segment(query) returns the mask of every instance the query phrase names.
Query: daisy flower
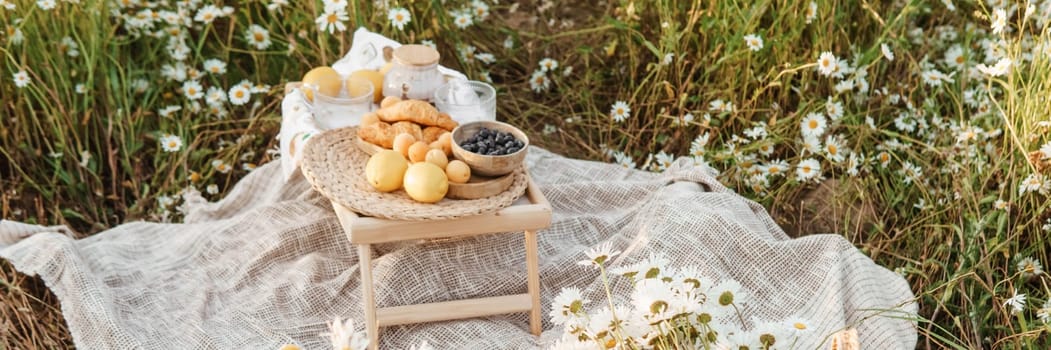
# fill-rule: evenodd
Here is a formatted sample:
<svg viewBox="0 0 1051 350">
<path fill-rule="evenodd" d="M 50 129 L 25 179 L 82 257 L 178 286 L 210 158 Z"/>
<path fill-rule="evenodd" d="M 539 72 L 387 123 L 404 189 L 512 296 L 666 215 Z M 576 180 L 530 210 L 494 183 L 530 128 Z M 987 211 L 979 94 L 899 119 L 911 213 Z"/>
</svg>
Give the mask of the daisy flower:
<svg viewBox="0 0 1051 350">
<path fill-rule="evenodd" d="M 393 26 L 400 30 L 403 30 L 405 25 L 411 21 L 411 16 L 410 12 L 406 9 L 402 7 L 393 8 L 388 11 L 388 18 L 392 26 Z"/>
<path fill-rule="evenodd" d="M 709 142 L 710 136 L 708 132 L 706 132 L 696 136 L 694 140 L 691 143 L 689 153 L 693 156 L 703 156 L 706 152 L 706 146 Z"/>
<path fill-rule="evenodd" d="M 223 89 L 213 86 L 208 88 L 205 96 L 206 102 L 210 105 L 219 105 L 227 101 L 226 93 Z"/>
<path fill-rule="evenodd" d="M 204 70 L 209 73 L 214 75 L 218 75 L 226 73 L 227 64 L 219 59 L 207 59 L 203 64 Z"/>
<path fill-rule="evenodd" d="M 1011 298 L 1006 300 L 1003 304 L 1004 307 L 1009 307 L 1011 308 L 1010 312 L 1012 315 L 1020 313 L 1024 309 L 1026 302 L 1026 294 L 1020 294 L 1016 292 Z"/>
<path fill-rule="evenodd" d="M 345 21 L 350 20 L 345 9 L 337 8 L 326 8 L 324 13 L 314 21 L 318 25 L 319 31 L 327 31 L 330 35 L 337 31 L 342 32 L 346 30 Z"/>
<path fill-rule="evenodd" d="M 605 243 L 586 251 L 585 254 L 589 259 L 578 262 L 579 265 L 589 266 L 602 267 L 612 258 L 620 254 L 620 251 L 614 250 L 610 242 L 605 242 Z"/>
<path fill-rule="evenodd" d="M 827 158 L 834 163 L 838 163 L 844 160 L 844 153 L 843 147 L 839 138 L 835 135 L 828 135 L 825 140 L 824 150 Z"/>
<path fill-rule="evenodd" d="M 464 29 L 472 25 L 473 21 L 471 15 L 468 13 L 462 12 L 454 15 L 454 23 L 459 29 Z"/>
<path fill-rule="evenodd" d="M 1042 265 L 1039 260 L 1037 260 L 1031 257 L 1026 257 L 1019 260 L 1017 264 L 1017 267 L 1022 276 L 1027 279 L 1037 276 L 1043 273 L 1043 269 Z"/>
<path fill-rule="evenodd" d="M 802 145 L 803 146 L 804 154 L 819 154 L 823 152 L 823 148 L 819 136 L 810 136 L 804 135 Z"/>
<path fill-rule="evenodd" d="M 805 182 L 814 179 L 818 179 L 821 170 L 821 166 L 819 162 L 811 157 L 801 161 L 797 166 L 796 171 L 797 179 L 802 182 Z"/>
<path fill-rule="evenodd" d="M 169 117 L 172 113 L 180 111 L 182 107 L 178 105 L 170 105 L 163 108 L 158 111 L 158 115 L 162 117 Z"/>
<path fill-rule="evenodd" d="M 545 58 L 539 61 L 540 70 L 544 72 L 552 72 L 558 68 L 558 61 L 550 58 Z"/>
<path fill-rule="evenodd" d="M 475 54 L 475 59 L 485 64 L 491 64 L 495 62 L 495 57 L 493 54 L 489 53 L 477 53 L 479 54 Z"/>
<path fill-rule="evenodd" d="M 13 10 L 16 8 L 16 4 L 7 0 L 0 0 L 0 6 L 4 7 L 7 10 Z"/>
<path fill-rule="evenodd" d="M 182 86 L 182 92 L 188 99 L 192 100 L 196 100 L 201 98 L 204 94 L 201 84 L 194 80 L 187 80 Z"/>
<path fill-rule="evenodd" d="M 864 156 L 858 154 L 853 152 L 851 152 L 848 157 L 847 162 L 847 168 L 846 173 L 851 176 L 857 176 L 859 173 L 859 169 L 861 164 L 864 160 Z"/>
<path fill-rule="evenodd" d="M 54 9 L 56 5 L 56 1 L 54 0 L 40 0 L 36 1 L 37 6 L 46 11 Z"/>
<path fill-rule="evenodd" d="M 576 322 L 580 317 L 584 316 L 584 305 L 590 302 L 584 299 L 579 288 L 574 287 L 563 288 L 560 293 L 556 296 L 552 302 L 552 308 L 549 314 L 552 323 L 559 325 L 564 325 L 571 322 Z"/>
<path fill-rule="evenodd" d="M 800 125 L 802 133 L 805 137 L 818 137 L 824 134 L 827 125 L 825 117 L 820 113 L 808 113 L 801 121 Z"/>
<path fill-rule="evenodd" d="M 228 94 L 231 104 L 236 105 L 243 105 L 249 101 L 251 96 L 251 93 L 248 88 L 247 88 L 242 85 L 238 84 L 230 88 Z"/>
<path fill-rule="evenodd" d="M 908 161 L 902 161 L 902 168 L 899 173 L 904 177 L 903 182 L 906 184 L 911 184 L 915 181 L 919 181 L 919 180 L 922 175 L 922 168 Z"/>
<path fill-rule="evenodd" d="M 530 79 L 530 86 L 533 91 L 538 93 L 544 91 L 548 89 L 550 85 L 550 81 L 545 72 L 541 70 L 535 70 Z"/>
<path fill-rule="evenodd" d="M 841 118 L 845 114 L 845 110 L 842 103 L 835 100 L 831 96 L 829 96 L 825 105 L 826 114 L 830 120 L 836 121 Z"/>
<path fill-rule="evenodd" d="M 1008 73 L 1012 64 L 1012 60 L 1006 57 L 1001 59 L 993 66 L 988 66 L 984 64 L 978 64 L 976 67 L 979 71 L 987 75 L 994 77 L 1000 76 L 1004 75 Z"/>
<path fill-rule="evenodd" d="M 327 12 L 329 8 L 330 9 L 341 9 L 345 10 L 348 5 L 348 0 L 323 0 L 323 7 Z"/>
<path fill-rule="evenodd" d="M 59 44 L 59 49 L 60 53 L 64 53 L 70 57 L 75 57 L 79 56 L 79 46 L 71 37 L 67 36 L 62 38 Z"/>
<path fill-rule="evenodd" d="M 74 91 L 78 94 L 83 94 L 87 93 L 88 90 L 85 84 L 81 83 L 79 83 L 75 85 L 75 87 Z"/>
<path fill-rule="evenodd" d="M 751 51 L 757 51 L 761 50 L 764 46 L 763 39 L 759 36 L 755 34 L 750 34 L 743 37 L 747 46 Z"/>
<path fill-rule="evenodd" d="M 25 70 L 21 70 L 13 74 L 13 80 L 17 88 L 23 88 L 27 86 L 32 82 L 30 78 Z"/>
<path fill-rule="evenodd" d="M 882 55 L 889 61 L 894 61 L 895 57 L 894 53 L 886 43 L 882 43 L 880 47 Z"/>
<path fill-rule="evenodd" d="M 504 48 L 509 50 L 514 48 L 514 40 L 512 36 L 507 36 L 503 42 L 503 46 Z"/>
<path fill-rule="evenodd" d="M 993 11 L 991 22 L 992 34 L 998 34 L 1002 33 L 1006 25 L 1007 18 L 1006 11 L 1002 8 L 998 8 Z"/>
<path fill-rule="evenodd" d="M 726 307 L 726 306 L 735 305 L 739 307 L 749 301 L 749 296 L 744 290 L 741 284 L 733 280 L 724 280 L 712 287 L 707 296 L 718 304 L 718 305 Z"/>
<path fill-rule="evenodd" d="M 654 156 L 654 162 L 652 165 L 652 171 L 663 171 L 667 169 L 671 166 L 675 159 L 674 155 L 665 152 L 662 150 Z"/>
<path fill-rule="evenodd" d="M 617 151 L 617 152 L 613 153 L 614 162 L 619 165 L 628 169 L 636 169 L 636 164 L 631 156 L 625 153 Z"/>
<path fill-rule="evenodd" d="M 471 2 L 471 6 L 473 10 L 473 15 L 480 20 L 485 20 L 489 15 L 489 6 L 481 0 L 475 0 Z"/>
<path fill-rule="evenodd" d="M 219 8 L 214 5 L 209 4 L 199 9 L 196 13 L 194 20 L 205 24 L 210 24 L 217 18 L 223 16 L 223 11 Z"/>
<path fill-rule="evenodd" d="M 631 108 L 626 102 L 617 100 L 611 107 L 611 116 L 614 121 L 619 123 L 624 121 L 630 117 Z"/>
<path fill-rule="evenodd" d="M 354 326 L 353 319 L 349 318 L 343 321 L 337 316 L 334 321 L 329 326 L 329 332 L 322 334 L 322 336 L 328 336 L 333 349 L 348 350 L 366 350 L 369 344 L 369 340 L 364 331 L 358 333 Z"/>
<path fill-rule="evenodd" d="M 786 161 L 778 159 L 770 162 L 763 167 L 765 173 L 769 176 L 783 176 L 789 169 L 789 165 Z"/>
<path fill-rule="evenodd" d="M 216 159 L 211 162 L 211 166 L 218 172 L 224 174 L 228 173 L 231 169 L 232 168 L 229 164 L 224 161 L 220 159 Z"/>
<path fill-rule="evenodd" d="M 169 153 L 178 152 L 182 147 L 183 143 L 181 139 L 177 136 L 169 134 L 164 134 L 159 140 L 161 147 L 164 151 Z"/>
<path fill-rule="evenodd" d="M 811 1 L 808 5 L 805 16 L 805 23 L 810 24 L 817 17 L 818 7 L 816 1 Z"/>
<path fill-rule="evenodd" d="M 820 74 L 827 77 L 835 73 L 838 67 L 838 60 L 830 51 L 826 51 L 821 53 L 817 62 L 817 68 Z"/>
<path fill-rule="evenodd" d="M 1035 173 L 1027 176 L 1022 182 L 1019 186 L 1019 195 L 1024 195 L 1025 193 L 1032 192 L 1044 191 L 1046 186 L 1046 179 L 1044 175 Z"/>
<path fill-rule="evenodd" d="M 946 65 L 954 69 L 959 69 L 963 67 L 966 62 L 966 58 L 963 47 L 961 45 L 957 44 L 952 46 L 947 50 L 944 56 L 943 61 Z"/>
<path fill-rule="evenodd" d="M 877 159 L 880 163 L 881 167 L 885 167 L 888 166 L 891 160 L 891 157 L 889 153 L 885 151 L 881 151 L 876 157 Z"/>
<path fill-rule="evenodd" d="M 1008 202 L 1005 201 L 1001 199 L 997 199 L 994 203 L 993 208 L 999 210 L 1004 210 L 1008 209 L 1009 205 Z"/>
<path fill-rule="evenodd" d="M 268 11 L 280 13 L 284 7 L 288 5 L 288 0 L 272 0 L 267 6 Z"/>
<path fill-rule="evenodd" d="M 652 324 L 653 323 L 669 319 L 677 315 L 679 310 L 673 310 L 672 305 L 677 298 L 674 292 L 668 286 L 668 284 L 658 279 L 647 279 L 639 282 L 635 287 L 632 293 L 632 303 L 636 309 L 642 312 L 645 319 Z"/>
<path fill-rule="evenodd" d="M 264 50 L 270 47 L 271 43 L 269 32 L 263 27 L 257 24 L 253 24 L 245 31 L 244 36 L 249 43 L 259 50 Z"/>
</svg>

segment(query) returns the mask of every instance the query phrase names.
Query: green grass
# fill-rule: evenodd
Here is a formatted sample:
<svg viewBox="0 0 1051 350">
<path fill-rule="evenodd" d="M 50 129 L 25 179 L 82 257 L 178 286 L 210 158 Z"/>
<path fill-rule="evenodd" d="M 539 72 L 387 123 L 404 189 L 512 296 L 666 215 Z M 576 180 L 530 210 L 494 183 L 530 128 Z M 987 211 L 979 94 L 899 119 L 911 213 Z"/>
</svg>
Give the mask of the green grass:
<svg viewBox="0 0 1051 350">
<path fill-rule="evenodd" d="M 204 60 L 216 58 L 228 64 L 225 75 L 201 75 L 200 84 L 228 89 L 243 80 L 271 87 L 244 105 L 222 104 L 228 115 L 216 118 L 201 99 L 202 112 L 194 112 L 179 83 L 162 77 L 162 66 L 175 62 L 167 52 L 167 39 L 135 34 L 117 14 L 137 13 L 143 6 L 120 7 L 117 2 L 86 0 L 45 11 L 33 1 L 19 0 L 14 10 L 0 10 L 0 67 L 0 116 L 0 214 L 3 218 L 43 224 L 67 224 L 88 235 L 129 220 L 178 220 L 178 193 L 188 187 L 216 186 L 215 200 L 247 172 L 242 165 L 272 162 L 282 86 L 316 65 L 331 64 L 349 48 L 352 29 L 362 24 L 402 42 L 435 41 L 443 55 L 443 63 L 480 80 L 486 73 L 500 90 L 499 117 L 530 131 L 539 144 L 572 157 L 613 161 L 612 153 L 630 156 L 637 166 L 659 170 L 658 155 L 693 156 L 719 170 L 722 182 L 766 206 L 791 233 L 840 233 L 882 265 L 901 272 L 914 288 L 920 307 L 920 347 L 1009 348 L 1047 348 L 1049 327 L 1036 314 L 1051 295 L 1047 273 L 1025 278 L 1016 265 L 1024 256 L 1051 264 L 1051 233 L 1042 227 L 1051 215 L 1047 190 L 1021 194 L 1019 188 L 1030 174 L 1049 174 L 1048 161 L 1029 155 L 1049 141 L 1051 86 L 1049 56 L 1037 52 L 1029 63 L 1018 59 L 1049 41 L 1049 34 L 1033 24 L 1048 15 L 1041 3 L 1032 18 L 1023 18 L 1025 2 L 1009 19 L 1006 54 L 1017 62 L 1009 75 L 991 79 L 972 71 L 987 58 L 982 40 L 1002 38 L 990 33 L 986 2 L 956 1 L 954 12 L 938 1 L 818 1 L 814 19 L 807 24 L 808 1 L 639 1 L 499 4 L 489 4 L 490 17 L 464 29 L 456 28 L 450 11 L 469 5 L 463 1 L 391 1 L 412 11 L 412 20 L 400 31 L 370 2 L 350 2 L 346 32 L 329 35 L 314 24 L 324 5 L 312 1 L 285 7 L 280 15 L 270 14 L 265 0 L 230 3 L 235 12 L 208 25 L 195 22 L 186 31 L 187 64 L 201 71 Z M 839 135 L 842 147 L 870 159 L 851 176 L 847 162 L 804 149 L 799 122 L 809 113 L 825 113 L 830 98 L 842 105 L 844 113 L 823 135 Z M 55 314 L 55 306 L 26 309 L 27 300 L 54 302 L 28 280 L 4 268 L 3 309 L 6 320 Z M 819 54 L 826 51 L 867 71 L 868 93 L 835 91 L 836 80 L 816 71 Z M 6 338 L 6 347 L 28 347 L 45 339 L 69 340 L 60 327 L 28 325 Z M 535 93 L 529 84 L 542 58 L 558 60 L 548 89 Z M 252 23 L 267 28 L 273 45 L 263 50 L 248 45 L 243 33 Z M 807 158 L 819 162 L 824 182 L 796 180 L 794 167 Z M 788 175 L 754 179 L 757 170 L 777 160 L 788 162 Z M 955 69 L 941 60 L 954 44 L 964 48 L 966 68 Z M 177 152 L 164 152 L 157 141 L 164 133 L 179 136 L 184 146 Z M 920 75 L 930 67 L 952 76 L 938 86 L 925 85 Z M 1016 292 L 1029 298 L 1023 312 L 1013 316 L 1003 303 Z M 619 124 L 609 115 L 616 100 L 628 103 L 632 116 Z M 58 45 L 68 35 L 78 46 L 78 57 L 64 56 Z M 760 51 L 749 51 L 742 37 L 757 33 L 765 42 Z M 24 69 L 32 81 L 26 88 L 17 88 L 12 75 Z M 744 131 L 764 127 L 767 136 L 745 142 Z M 961 129 L 982 128 L 976 138 L 959 143 Z M 915 131 L 905 131 L 894 122 L 901 115 L 917 124 Z M 717 100 L 733 103 L 733 111 L 713 111 L 708 107 Z M 902 164 L 918 165 L 920 171 L 908 182 Z M 690 144 L 705 132 L 710 137 L 703 150 Z M 234 168 L 223 174 L 210 164 L 218 159 Z M 895 54 L 893 62 L 882 55 L 880 45 L 887 44 Z M 457 54 L 466 44 L 475 48 L 475 58 Z M 164 118 L 158 111 L 176 105 L 183 109 Z M 479 52 L 495 55 L 492 65 L 477 59 Z M 12 42 L 14 27 L 25 37 L 20 44 Z M 994 208 L 997 199 L 1008 203 L 1007 210 Z"/>
</svg>

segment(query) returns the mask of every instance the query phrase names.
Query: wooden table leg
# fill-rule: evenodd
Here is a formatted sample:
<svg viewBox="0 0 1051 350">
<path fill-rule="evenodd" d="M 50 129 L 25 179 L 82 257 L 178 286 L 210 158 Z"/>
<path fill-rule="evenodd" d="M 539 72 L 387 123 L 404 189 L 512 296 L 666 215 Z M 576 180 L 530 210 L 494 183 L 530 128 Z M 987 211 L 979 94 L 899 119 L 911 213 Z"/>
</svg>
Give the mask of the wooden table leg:
<svg viewBox="0 0 1051 350">
<path fill-rule="evenodd" d="M 378 325 L 376 315 L 376 307 L 374 293 L 374 288 L 372 271 L 371 244 L 358 244 L 359 263 L 361 275 L 361 286 L 363 297 L 362 301 L 365 320 L 365 325 L 366 333 L 369 339 L 369 350 L 378 350 Z"/>
<path fill-rule="evenodd" d="M 532 308 L 530 312 L 530 327 L 531 333 L 537 336 L 541 335 L 541 316 L 540 293 L 539 277 L 538 258 L 537 235 L 535 231 L 525 231 L 525 240 L 528 288 L 528 292 L 532 300 Z"/>
</svg>

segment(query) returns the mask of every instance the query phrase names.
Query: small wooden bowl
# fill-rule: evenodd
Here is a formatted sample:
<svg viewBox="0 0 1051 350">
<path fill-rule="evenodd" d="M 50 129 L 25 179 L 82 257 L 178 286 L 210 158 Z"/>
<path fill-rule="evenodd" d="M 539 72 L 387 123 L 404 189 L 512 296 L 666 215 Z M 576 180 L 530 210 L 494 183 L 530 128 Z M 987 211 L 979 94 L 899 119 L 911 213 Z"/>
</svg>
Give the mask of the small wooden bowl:
<svg viewBox="0 0 1051 350">
<path fill-rule="evenodd" d="M 522 164 L 526 156 L 529 140 L 525 133 L 515 127 L 505 123 L 494 121 L 477 121 L 459 125 L 452 133 L 452 151 L 454 158 L 464 161 L 471 169 L 472 173 L 484 176 L 499 176 L 511 173 Z M 460 147 L 460 143 L 466 140 L 480 131 L 483 127 L 493 130 L 510 133 L 517 139 L 522 141 L 524 145 L 522 149 L 512 154 L 495 156 L 489 155 L 483 155 L 468 151 Z"/>
</svg>

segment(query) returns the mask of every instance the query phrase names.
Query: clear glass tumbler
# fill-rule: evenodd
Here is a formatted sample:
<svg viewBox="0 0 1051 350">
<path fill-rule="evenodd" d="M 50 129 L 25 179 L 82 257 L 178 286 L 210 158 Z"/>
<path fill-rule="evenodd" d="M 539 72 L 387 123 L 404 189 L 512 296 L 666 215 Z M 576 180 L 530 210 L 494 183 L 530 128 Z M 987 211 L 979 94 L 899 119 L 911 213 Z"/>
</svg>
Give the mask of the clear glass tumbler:
<svg viewBox="0 0 1051 350">
<path fill-rule="evenodd" d="M 436 89 L 432 100 L 439 111 L 447 113 L 455 120 L 461 123 L 484 120 L 496 121 L 496 90 L 489 84 L 479 81 L 454 80 Z"/>
<path fill-rule="evenodd" d="M 369 80 L 358 78 L 350 78 L 343 81 L 343 86 L 340 91 L 340 96 L 330 96 L 314 91 L 313 113 L 318 126 L 326 130 L 356 125 L 360 124 L 362 116 L 373 110 L 373 102 L 374 86 Z"/>
</svg>

